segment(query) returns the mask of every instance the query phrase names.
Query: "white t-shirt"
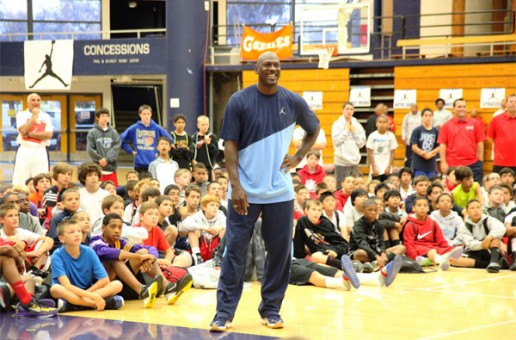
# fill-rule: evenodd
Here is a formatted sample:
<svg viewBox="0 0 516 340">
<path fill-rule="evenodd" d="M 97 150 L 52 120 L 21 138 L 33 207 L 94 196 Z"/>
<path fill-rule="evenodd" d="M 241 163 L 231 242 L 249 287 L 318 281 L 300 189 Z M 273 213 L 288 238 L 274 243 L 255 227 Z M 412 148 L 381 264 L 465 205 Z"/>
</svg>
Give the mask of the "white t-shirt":
<svg viewBox="0 0 516 340">
<path fill-rule="evenodd" d="M 30 132 L 53 132 L 53 127 L 51 117 L 46 113 L 41 110 L 38 114 L 38 117 L 35 123 L 31 126 Z M 24 137 L 18 132 L 17 141 L 20 145 L 36 146 L 37 145 L 49 146 L 51 141 L 47 140 L 43 141 L 31 138 Z M 32 117 L 32 113 L 28 110 L 22 111 L 17 113 L 16 118 L 16 127 L 18 128 L 23 125 L 27 123 Z"/>
<path fill-rule="evenodd" d="M 17 228 L 14 235 L 18 240 L 23 241 L 27 244 L 27 247 L 32 247 L 39 240 L 40 236 L 40 235 L 37 234 L 25 229 Z M 1 229 L 0 232 L 0 238 L 7 240 L 10 236 L 6 235 L 3 229 Z"/>
<path fill-rule="evenodd" d="M 84 187 L 79 189 L 80 197 L 80 209 L 87 212 L 89 214 L 91 223 L 95 222 L 99 217 L 103 215 L 101 206 L 102 204 L 102 200 L 110 194 L 106 190 L 99 188 L 98 192 L 92 193 L 88 192 Z"/>
<path fill-rule="evenodd" d="M 453 115 L 452 114 L 449 110 L 443 109 L 441 110 L 434 110 L 433 126 L 439 128 L 450 119 L 451 119 Z"/>
<path fill-rule="evenodd" d="M 379 174 L 383 174 L 387 168 L 390 160 L 391 155 L 391 151 L 396 149 L 398 145 L 396 138 L 392 132 L 388 131 L 383 134 L 379 133 L 377 130 L 370 134 L 367 140 L 366 147 L 369 149 L 373 150 L 373 156 L 375 161 L 376 169 Z M 370 166 L 371 174 L 373 173 L 372 165 Z"/>
</svg>

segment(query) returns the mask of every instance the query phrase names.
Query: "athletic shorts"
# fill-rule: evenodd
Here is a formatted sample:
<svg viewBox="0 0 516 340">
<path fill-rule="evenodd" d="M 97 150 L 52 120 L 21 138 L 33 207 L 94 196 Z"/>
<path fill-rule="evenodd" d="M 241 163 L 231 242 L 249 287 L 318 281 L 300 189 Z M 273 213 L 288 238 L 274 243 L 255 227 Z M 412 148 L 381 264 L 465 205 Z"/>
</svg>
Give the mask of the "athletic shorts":
<svg viewBox="0 0 516 340">
<path fill-rule="evenodd" d="M 308 284 L 310 276 L 316 271 L 321 274 L 325 276 L 334 277 L 338 271 L 336 268 L 322 265 L 302 259 L 294 259 L 292 262 L 290 275 L 289 284 L 296 285 L 303 285 Z"/>
<path fill-rule="evenodd" d="M 115 279 L 118 279 L 123 285 L 122 291 L 117 295 L 123 296 L 122 297 L 126 300 L 135 300 L 139 299 L 139 292 L 136 292 L 128 285 L 119 278 L 115 276 Z M 130 264 L 130 261 L 126 261 L 126 265 L 129 269 L 130 271 L 143 286 L 146 282 L 142 272 L 138 270 L 138 273 L 134 273 L 134 271 Z"/>
</svg>

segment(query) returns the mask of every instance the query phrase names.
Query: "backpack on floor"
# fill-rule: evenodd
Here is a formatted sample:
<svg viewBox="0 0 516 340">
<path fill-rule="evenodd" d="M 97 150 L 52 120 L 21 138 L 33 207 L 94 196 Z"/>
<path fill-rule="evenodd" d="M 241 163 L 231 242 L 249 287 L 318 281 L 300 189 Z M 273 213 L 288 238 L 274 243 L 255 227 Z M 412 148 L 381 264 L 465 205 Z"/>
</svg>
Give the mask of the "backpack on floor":
<svg viewBox="0 0 516 340">
<path fill-rule="evenodd" d="M 414 260 L 404 255 L 402 255 L 402 264 L 400 270 L 401 273 L 423 273 L 425 272 L 419 264 Z"/>
</svg>

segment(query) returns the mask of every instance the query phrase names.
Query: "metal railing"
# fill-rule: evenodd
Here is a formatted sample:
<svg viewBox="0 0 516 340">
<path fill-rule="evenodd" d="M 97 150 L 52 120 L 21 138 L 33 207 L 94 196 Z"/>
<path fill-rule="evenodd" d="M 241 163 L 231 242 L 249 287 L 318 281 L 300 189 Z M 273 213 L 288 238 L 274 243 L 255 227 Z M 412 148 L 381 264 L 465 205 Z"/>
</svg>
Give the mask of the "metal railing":
<svg viewBox="0 0 516 340">
<path fill-rule="evenodd" d="M 7 37 L 7 41 L 12 42 L 15 37 L 28 37 L 43 39 L 47 39 L 59 37 L 61 39 L 70 39 L 75 40 L 78 36 L 85 35 L 98 35 L 103 40 L 117 38 L 116 35 L 123 35 L 124 38 L 131 37 L 139 39 L 143 37 L 162 36 L 166 36 L 166 28 L 154 28 L 152 29 L 138 29 L 116 30 L 101 30 L 97 31 L 75 32 L 33 32 L 29 33 L 25 32 L 19 33 L 10 33 L 0 34 L 0 38 Z"/>
</svg>

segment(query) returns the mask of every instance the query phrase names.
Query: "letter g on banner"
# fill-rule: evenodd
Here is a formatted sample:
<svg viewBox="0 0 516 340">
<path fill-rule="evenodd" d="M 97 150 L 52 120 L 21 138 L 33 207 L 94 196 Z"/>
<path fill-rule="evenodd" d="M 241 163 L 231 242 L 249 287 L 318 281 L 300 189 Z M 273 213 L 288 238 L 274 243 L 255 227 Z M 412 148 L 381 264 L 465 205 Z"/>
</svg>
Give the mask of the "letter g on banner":
<svg viewBox="0 0 516 340">
<path fill-rule="evenodd" d="M 275 52 L 278 56 L 280 60 L 288 59 L 293 57 L 292 40 L 292 25 L 290 24 L 275 32 L 269 33 L 260 33 L 248 27 L 244 26 L 241 44 L 240 56 L 242 60 L 256 61 L 261 54 L 267 51 Z"/>
</svg>

